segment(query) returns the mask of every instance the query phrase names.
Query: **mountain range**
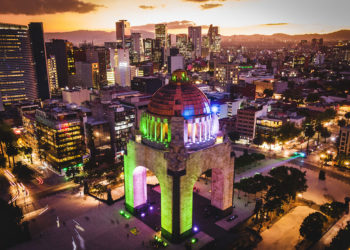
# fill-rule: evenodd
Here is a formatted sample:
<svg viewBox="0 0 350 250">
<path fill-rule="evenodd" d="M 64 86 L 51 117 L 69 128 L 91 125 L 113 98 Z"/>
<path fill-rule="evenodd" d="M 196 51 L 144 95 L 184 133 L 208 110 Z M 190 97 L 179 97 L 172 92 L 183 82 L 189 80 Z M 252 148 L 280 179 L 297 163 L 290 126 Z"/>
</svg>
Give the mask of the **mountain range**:
<svg viewBox="0 0 350 250">
<path fill-rule="evenodd" d="M 222 42 L 239 41 L 270 41 L 268 42 L 277 41 L 291 41 L 310 40 L 314 38 L 322 38 L 326 41 L 343 40 L 350 40 L 350 30 L 340 30 L 331 33 L 319 34 L 316 33 L 312 34 L 303 34 L 291 35 L 282 33 L 278 33 L 270 35 L 263 35 L 259 34 L 249 35 L 240 35 L 222 36 Z M 76 30 L 78 31 L 63 32 L 45 33 L 45 40 L 48 41 L 52 39 L 65 39 L 77 45 L 85 41 L 88 42 L 92 42 L 96 45 L 102 45 L 106 42 L 115 41 L 115 31 L 102 31 Z M 132 32 L 137 32 L 141 33 L 144 38 L 154 38 L 154 33 L 152 32 L 141 30 L 133 30 L 132 28 Z"/>
</svg>

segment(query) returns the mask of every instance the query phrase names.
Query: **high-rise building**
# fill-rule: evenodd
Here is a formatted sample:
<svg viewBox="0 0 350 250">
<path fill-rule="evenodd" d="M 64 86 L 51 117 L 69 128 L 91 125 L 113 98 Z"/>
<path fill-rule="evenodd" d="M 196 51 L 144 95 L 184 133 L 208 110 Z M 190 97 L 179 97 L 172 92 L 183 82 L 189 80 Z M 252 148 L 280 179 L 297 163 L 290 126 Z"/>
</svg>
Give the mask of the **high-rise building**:
<svg viewBox="0 0 350 250">
<path fill-rule="evenodd" d="M 129 49 L 113 49 L 115 50 L 111 50 L 111 61 L 113 60 L 114 61 L 113 66 L 114 64 L 115 82 L 121 86 L 124 87 L 130 86 L 131 82 L 130 66 L 129 55 Z"/>
<path fill-rule="evenodd" d="M 147 38 L 143 40 L 144 48 L 144 56 L 146 61 L 152 60 L 152 57 L 154 45 L 154 40 L 150 38 Z"/>
<path fill-rule="evenodd" d="M 66 48 L 66 41 L 61 39 L 54 39 L 50 42 L 46 43 L 46 52 L 48 59 L 52 55 L 53 55 L 56 61 L 57 76 L 59 88 L 63 88 L 67 86 L 68 86 L 68 74 L 69 76 L 68 69 L 67 51 Z M 73 61 L 74 63 L 74 58 Z"/>
<path fill-rule="evenodd" d="M 36 23 L 29 23 L 29 34 L 30 38 L 33 57 L 34 61 L 34 65 L 36 73 L 36 77 L 38 84 L 37 88 L 38 92 L 38 97 L 43 100 L 50 98 L 50 95 L 48 79 L 46 59 L 46 55 L 44 39 L 43 27 L 43 23 L 40 22 Z"/>
<path fill-rule="evenodd" d="M 190 26 L 192 27 L 188 27 L 188 37 L 190 42 L 192 43 L 194 54 L 195 57 L 201 57 L 201 50 L 202 44 L 201 33 L 202 29 L 201 26 Z"/>
<path fill-rule="evenodd" d="M 167 25 L 165 24 L 156 24 L 155 27 L 155 39 L 161 41 L 160 44 L 161 47 L 166 47 L 167 43 Z"/>
<path fill-rule="evenodd" d="M 219 29 L 218 26 L 216 26 L 210 25 L 208 30 L 208 34 L 207 35 L 209 39 L 209 48 L 210 52 L 220 52 L 221 47 L 220 46 L 221 41 L 221 37 L 219 33 Z"/>
<path fill-rule="evenodd" d="M 85 88 L 89 88 L 100 89 L 99 80 L 99 67 L 98 63 L 82 62 L 76 62 L 76 74 L 77 78 L 81 81 L 81 86 Z"/>
<path fill-rule="evenodd" d="M 116 22 L 116 38 L 118 43 L 120 44 L 121 48 L 126 48 L 126 40 L 130 38 L 131 36 L 130 23 L 126 20 L 118 20 L 120 21 Z"/>
<path fill-rule="evenodd" d="M 58 80 L 57 68 L 56 63 L 56 59 L 54 55 L 50 55 L 47 59 L 47 66 L 48 78 L 50 93 L 55 92 L 59 89 Z"/>
<path fill-rule="evenodd" d="M 132 33 L 131 36 L 131 43 L 130 54 L 131 60 L 133 63 L 137 63 L 143 61 L 144 59 L 144 46 L 142 37 L 141 33 Z"/>
<path fill-rule="evenodd" d="M 37 98 L 37 84 L 33 62 L 32 52 L 28 32 L 28 27 L 26 26 L 0 23 L 0 91 L 3 104 L 8 105 L 19 101 L 28 100 L 33 100 Z"/>
</svg>

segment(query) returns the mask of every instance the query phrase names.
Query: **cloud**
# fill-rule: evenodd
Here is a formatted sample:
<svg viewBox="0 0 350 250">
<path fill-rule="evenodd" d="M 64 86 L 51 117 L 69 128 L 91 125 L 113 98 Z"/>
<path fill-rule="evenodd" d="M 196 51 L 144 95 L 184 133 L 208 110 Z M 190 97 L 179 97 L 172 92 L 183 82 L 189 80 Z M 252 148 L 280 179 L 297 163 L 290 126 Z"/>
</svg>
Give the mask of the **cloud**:
<svg viewBox="0 0 350 250">
<path fill-rule="evenodd" d="M 17 14 L 32 15 L 51 14 L 69 12 L 82 13 L 86 13 L 91 12 L 96 10 L 100 7 L 104 6 L 79 0 L 1 0 L 0 14 Z"/>
<path fill-rule="evenodd" d="M 202 3 L 213 2 L 215 1 L 219 2 L 224 2 L 228 0 L 214 0 L 214 1 L 212 0 L 184 0 L 182 1 L 187 2 Z M 241 0 L 237 0 L 235 1 L 239 1 Z M 214 4 L 216 3 L 211 3 Z"/>
<path fill-rule="evenodd" d="M 200 5 L 201 9 L 205 10 L 219 7 L 223 6 L 223 4 L 216 3 L 210 4 L 211 3 L 207 4 L 204 4 Z"/>
<path fill-rule="evenodd" d="M 146 10 L 152 10 L 156 8 L 156 6 L 148 5 L 139 5 L 139 8 Z"/>
<path fill-rule="evenodd" d="M 290 23 L 269 23 L 267 24 L 263 24 L 261 25 L 268 26 L 278 26 L 287 25 Z"/>
<path fill-rule="evenodd" d="M 190 2 L 201 3 L 208 2 L 211 0 L 182 0 L 186 2 Z"/>
</svg>

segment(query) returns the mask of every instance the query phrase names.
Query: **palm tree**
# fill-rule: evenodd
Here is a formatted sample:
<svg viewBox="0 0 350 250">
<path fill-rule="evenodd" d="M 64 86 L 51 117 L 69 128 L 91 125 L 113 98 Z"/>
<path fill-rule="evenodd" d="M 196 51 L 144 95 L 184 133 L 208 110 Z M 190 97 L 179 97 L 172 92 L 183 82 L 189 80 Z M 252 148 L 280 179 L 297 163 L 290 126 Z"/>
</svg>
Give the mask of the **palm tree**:
<svg viewBox="0 0 350 250">
<path fill-rule="evenodd" d="M 312 125 L 310 124 L 306 126 L 304 133 L 307 138 L 307 152 L 306 152 L 308 155 L 309 151 L 309 142 L 310 138 L 311 138 L 315 135 L 315 131 Z"/>
<path fill-rule="evenodd" d="M 9 166 L 11 166 L 10 161 L 10 157 L 12 157 L 13 166 L 15 166 L 15 159 L 14 159 L 17 154 L 18 156 L 19 151 L 18 153 L 18 148 L 15 146 L 11 144 L 7 146 L 7 150 L 6 152 L 8 156 L 9 164 Z"/>
<path fill-rule="evenodd" d="M 15 140 L 15 136 L 12 130 L 8 125 L 4 124 L 0 124 L 0 143 L 1 147 L 2 155 L 4 154 L 6 150 L 4 150 L 3 143 L 6 145 L 12 144 Z"/>
<path fill-rule="evenodd" d="M 325 140 L 325 144 L 327 141 L 327 137 L 328 139 L 331 135 L 330 131 L 326 128 L 323 128 L 321 131 L 321 135 Z"/>
<path fill-rule="evenodd" d="M 321 132 L 324 128 L 321 123 L 317 123 L 315 127 L 315 129 L 317 132 L 317 145 L 319 145 L 319 141 Z"/>
<path fill-rule="evenodd" d="M 338 126 L 343 127 L 346 125 L 346 121 L 343 119 L 339 120 L 338 121 Z"/>
<path fill-rule="evenodd" d="M 6 158 L 4 156 L 0 156 L 0 168 L 6 168 Z"/>
</svg>

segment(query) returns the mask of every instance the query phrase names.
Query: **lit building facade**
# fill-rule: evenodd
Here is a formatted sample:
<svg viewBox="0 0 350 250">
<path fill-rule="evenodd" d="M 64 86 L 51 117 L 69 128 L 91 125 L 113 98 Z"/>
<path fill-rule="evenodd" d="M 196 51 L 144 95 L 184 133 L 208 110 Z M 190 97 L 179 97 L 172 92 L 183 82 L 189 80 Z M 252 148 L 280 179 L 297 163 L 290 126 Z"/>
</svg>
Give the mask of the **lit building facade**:
<svg viewBox="0 0 350 250">
<path fill-rule="evenodd" d="M 173 73 L 169 84 L 164 86 L 154 94 L 146 112 L 141 119 L 140 134 L 136 133 L 133 139 L 129 140 L 124 161 L 125 189 L 125 205 L 127 210 L 133 213 L 138 213 L 142 208 L 147 207 L 147 191 L 146 176 L 147 168 L 155 174 L 160 184 L 161 192 L 161 235 L 170 241 L 178 242 L 192 234 L 193 186 L 201 174 L 209 169 L 212 169 L 211 205 L 225 214 L 232 213 L 232 203 L 234 167 L 234 159 L 230 155 L 230 144 L 219 135 L 217 115 L 210 108 L 208 99 L 197 87 L 190 82 L 185 71 L 179 70 Z"/>
<path fill-rule="evenodd" d="M 54 55 L 50 55 L 48 59 L 47 60 L 47 64 L 48 78 L 50 93 L 57 91 L 59 89 L 57 71 L 56 60 Z"/>
<path fill-rule="evenodd" d="M 47 162 L 54 168 L 59 171 L 64 171 L 71 167 L 82 167 L 83 163 L 83 156 L 85 153 L 84 140 L 81 120 L 80 120 L 77 112 L 61 107 L 53 107 L 55 108 L 38 109 L 35 114 L 38 143 L 39 150 L 41 150 L 44 155 Z"/>
<path fill-rule="evenodd" d="M 283 122 L 281 119 L 272 118 L 268 117 L 260 117 L 256 119 L 256 135 L 259 134 L 263 137 L 273 136 L 275 137 L 277 136 L 279 131 L 282 126 Z"/>
<path fill-rule="evenodd" d="M 116 36 L 117 42 L 121 48 L 125 49 L 126 47 L 126 40 L 129 39 L 130 39 L 131 35 L 130 23 L 126 20 L 118 20 L 120 21 L 116 22 Z"/>
<path fill-rule="evenodd" d="M 167 25 L 165 24 L 156 24 L 155 27 L 155 39 L 160 41 L 160 47 L 167 47 Z"/>
<path fill-rule="evenodd" d="M 0 23 L 0 92 L 3 105 L 9 105 L 20 101 L 29 100 L 33 100 L 37 98 L 37 84 L 32 54 L 28 32 L 28 27 L 26 26 Z"/>
<path fill-rule="evenodd" d="M 344 155 L 346 156 L 350 155 L 350 126 L 345 126 L 347 127 L 340 127 L 340 138 L 339 149 L 339 153 Z"/>
<path fill-rule="evenodd" d="M 194 54 L 195 57 L 197 58 L 201 57 L 202 53 L 201 51 L 202 45 L 202 30 L 201 26 L 190 26 L 192 27 L 188 27 L 188 38 L 190 43 L 192 43 Z"/>
<path fill-rule="evenodd" d="M 215 80 L 216 80 L 223 85 L 228 84 L 238 84 L 239 78 L 239 66 L 234 64 L 230 64 L 218 63 L 215 62 L 214 69 L 215 67 L 214 74 Z"/>
</svg>

